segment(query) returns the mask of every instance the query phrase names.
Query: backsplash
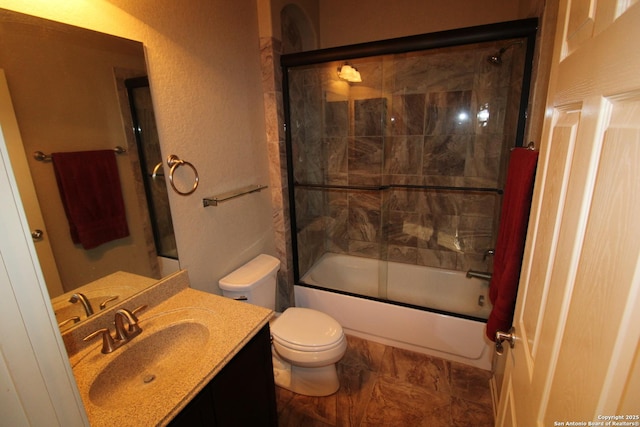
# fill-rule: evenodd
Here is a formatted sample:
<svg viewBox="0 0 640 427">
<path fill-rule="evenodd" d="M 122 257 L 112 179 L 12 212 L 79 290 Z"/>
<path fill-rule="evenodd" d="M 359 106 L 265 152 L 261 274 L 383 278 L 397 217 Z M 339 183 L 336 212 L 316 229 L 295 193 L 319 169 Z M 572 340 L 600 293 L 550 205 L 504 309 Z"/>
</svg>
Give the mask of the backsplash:
<svg viewBox="0 0 640 427">
<path fill-rule="evenodd" d="M 96 345 L 99 340 L 88 342 L 83 341 L 84 338 L 96 330 L 103 328 L 109 328 L 113 331 L 113 324 L 116 311 L 121 308 L 126 308 L 131 310 L 142 305 L 147 305 L 147 310 L 159 304 L 184 289 L 189 287 L 189 278 L 187 270 L 181 270 L 173 274 L 162 279 L 155 284 L 151 286 L 118 304 L 112 306 L 101 311 L 75 327 L 62 333 L 62 338 L 69 357 L 71 357 L 88 346 Z M 138 316 L 144 319 L 144 311 Z"/>
</svg>

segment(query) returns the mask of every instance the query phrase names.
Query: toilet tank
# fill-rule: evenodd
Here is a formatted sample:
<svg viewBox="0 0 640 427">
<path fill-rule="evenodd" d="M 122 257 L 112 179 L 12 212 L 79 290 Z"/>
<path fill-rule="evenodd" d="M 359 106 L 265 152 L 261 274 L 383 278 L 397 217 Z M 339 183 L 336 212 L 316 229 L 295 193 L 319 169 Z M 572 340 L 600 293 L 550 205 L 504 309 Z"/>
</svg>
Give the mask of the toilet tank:
<svg viewBox="0 0 640 427">
<path fill-rule="evenodd" d="M 222 290 L 223 296 L 234 299 L 243 300 L 249 303 L 275 310 L 276 284 L 277 272 L 280 266 L 280 262 L 277 258 L 265 254 L 261 254 L 219 280 L 219 286 Z"/>
</svg>

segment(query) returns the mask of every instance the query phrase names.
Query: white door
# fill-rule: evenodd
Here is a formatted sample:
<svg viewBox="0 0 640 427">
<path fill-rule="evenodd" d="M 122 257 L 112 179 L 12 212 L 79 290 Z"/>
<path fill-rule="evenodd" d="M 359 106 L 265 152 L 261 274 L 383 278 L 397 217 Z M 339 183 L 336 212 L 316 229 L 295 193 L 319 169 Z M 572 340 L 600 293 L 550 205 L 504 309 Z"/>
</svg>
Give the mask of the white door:
<svg viewBox="0 0 640 427">
<path fill-rule="evenodd" d="M 18 193 L 18 188 L 3 135 L 7 133 L 0 125 L 0 199 L 2 203 L 0 210 L 0 299 L 0 426 L 21 426 L 90 426 L 88 421 L 63 342 L 55 318 L 37 258 L 34 245 L 29 235 L 27 218 Z"/>
<path fill-rule="evenodd" d="M 640 271 L 638 267 L 640 251 L 640 4 L 633 0 L 560 0 L 546 121 L 540 148 L 540 157 L 514 323 L 515 347 L 503 355 L 507 360 L 496 426 L 558 426 L 576 422 L 607 422 L 610 416 L 629 417 L 616 420 L 640 424 Z"/>
</svg>

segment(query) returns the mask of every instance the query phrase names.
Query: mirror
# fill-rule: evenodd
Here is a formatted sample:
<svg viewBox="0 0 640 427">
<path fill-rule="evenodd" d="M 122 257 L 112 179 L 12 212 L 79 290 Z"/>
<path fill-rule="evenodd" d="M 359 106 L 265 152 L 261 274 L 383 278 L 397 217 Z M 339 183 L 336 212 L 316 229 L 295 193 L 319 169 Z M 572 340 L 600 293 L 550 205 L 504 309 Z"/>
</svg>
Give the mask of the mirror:
<svg viewBox="0 0 640 427">
<path fill-rule="evenodd" d="M 18 128 L 13 138 L 6 138 L 11 160 L 32 232 L 43 231 L 42 236 L 34 235 L 35 245 L 50 295 L 58 307 L 69 305 L 69 296 L 87 284 L 98 284 L 102 293 L 95 298 L 122 300 L 139 291 L 139 286 L 120 286 L 111 293 L 105 278 L 124 273 L 128 282 L 139 282 L 142 288 L 179 269 L 165 183 L 161 167 L 152 178 L 154 166 L 162 162 L 148 84 L 144 50 L 141 43 L 10 11 L 0 9 L 0 69 L 4 70 L 9 102 L 2 105 L 3 132 L 13 116 Z M 124 152 L 115 156 L 129 234 L 87 250 L 72 241 L 52 162 L 37 160 L 33 154 L 39 151 L 47 155 L 53 153 L 113 149 L 123 146 Z"/>
</svg>

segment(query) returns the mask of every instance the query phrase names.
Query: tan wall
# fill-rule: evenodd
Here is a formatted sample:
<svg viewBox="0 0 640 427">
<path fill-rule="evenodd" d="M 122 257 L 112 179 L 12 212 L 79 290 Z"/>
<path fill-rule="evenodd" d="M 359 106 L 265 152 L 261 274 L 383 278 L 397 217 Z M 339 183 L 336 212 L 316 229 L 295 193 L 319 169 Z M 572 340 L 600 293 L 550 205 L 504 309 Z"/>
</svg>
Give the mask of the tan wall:
<svg viewBox="0 0 640 427">
<path fill-rule="evenodd" d="M 271 19 L 273 32 L 272 36 L 278 40 L 282 40 L 282 37 L 280 25 L 280 13 L 285 6 L 290 5 L 295 5 L 302 13 L 311 25 L 311 32 L 315 34 L 316 38 L 319 39 L 320 24 L 319 9 L 320 0 L 271 0 Z"/>
<path fill-rule="evenodd" d="M 366 42 L 478 25 L 519 19 L 520 5 L 518 1 L 510 0 L 492 0 L 488 1 L 466 0 L 433 1 L 417 0 L 398 0 L 391 2 L 387 0 L 370 0 L 366 2 L 355 0 L 321 0 L 320 5 L 320 35 L 321 47 L 325 48 Z"/>
<path fill-rule="evenodd" d="M 14 22 L 10 15 L 0 23 L 1 42 L 0 47 L 0 63 L 5 72 L 27 159 L 46 226 L 47 237 L 51 244 L 64 290 L 69 291 L 118 270 L 154 277 L 154 270 L 150 262 L 143 226 L 149 222 L 146 211 L 140 209 L 136 184 L 139 180 L 139 168 L 130 161 L 137 155 L 116 156 L 130 235 L 104 244 L 94 249 L 86 250 L 72 242 L 68 225 L 51 162 L 36 161 L 32 154 L 38 150 L 48 154 L 56 152 L 112 149 L 116 146 L 128 147 L 114 76 L 114 68 L 129 70 L 130 76 L 142 76 L 146 74 L 143 48 L 140 44 L 91 32 L 69 31 L 68 26 L 51 25 L 36 31 L 33 23 Z"/>
<path fill-rule="evenodd" d="M 104 2 L 33 0 L 0 0 L 0 7 L 140 41 L 145 45 L 150 79 L 163 155 L 175 154 L 194 165 L 200 174 L 200 186 L 194 194 L 184 197 L 171 192 L 170 200 L 176 233 L 181 266 L 188 269 L 192 287 L 218 293 L 217 280 L 234 268 L 261 252 L 273 253 L 274 249 L 269 192 L 256 193 L 215 207 L 203 208 L 202 198 L 250 184 L 267 184 L 268 176 L 256 2 L 252 0 L 190 0 L 187 7 L 169 0 L 132 2 L 123 0 Z M 176 174 L 177 184 L 191 185 L 188 170 Z"/>
</svg>

